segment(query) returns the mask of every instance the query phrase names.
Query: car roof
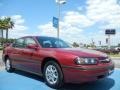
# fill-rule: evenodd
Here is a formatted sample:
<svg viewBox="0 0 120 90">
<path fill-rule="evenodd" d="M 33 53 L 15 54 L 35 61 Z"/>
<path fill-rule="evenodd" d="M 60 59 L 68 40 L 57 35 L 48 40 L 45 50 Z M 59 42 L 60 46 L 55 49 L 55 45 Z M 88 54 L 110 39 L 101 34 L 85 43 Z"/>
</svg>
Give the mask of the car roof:
<svg viewBox="0 0 120 90">
<path fill-rule="evenodd" d="M 30 37 L 35 38 L 39 37 L 43 38 L 47 37 L 45 38 L 56 38 L 56 37 L 44 36 L 25 36 L 20 38 L 26 38 Z"/>
</svg>

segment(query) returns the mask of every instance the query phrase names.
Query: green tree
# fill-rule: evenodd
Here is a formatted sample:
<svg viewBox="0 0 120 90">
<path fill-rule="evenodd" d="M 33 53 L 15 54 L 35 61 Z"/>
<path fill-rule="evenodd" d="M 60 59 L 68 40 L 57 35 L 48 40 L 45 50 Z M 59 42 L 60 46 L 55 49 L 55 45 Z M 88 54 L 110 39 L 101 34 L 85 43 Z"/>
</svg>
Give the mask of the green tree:
<svg viewBox="0 0 120 90">
<path fill-rule="evenodd" d="M 4 23 L 3 19 L 0 18 L 0 25 L 1 37 L 2 41 L 3 39 L 3 33 L 4 27 Z M 3 41 L 0 42 L 3 44 Z"/>
<path fill-rule="evenodd" d="M 13 28 L 14 27 L 14 23 L 10 17 L 5 17 L 3 21 L 4 23 L 4 28 L 6 31 L 6 40 L 8 40 L 8 30 Z"/>
<path fill-rule="evenodd" d="M 75 42 L 73 42 L 72 46 L 73 44 L 73 47 L 79 47 L 79 44 Z"/>
<path fill-rule="evenodd" d="M 7 41 L 7 43 L 12 43 L 16 40 L 15 39 L 9 38 Z M 0 42 L 6 43 L 6 39 L 4 38 L 0 38 Z"/>
<path fill-rule="evenodd" d="M 3 30 L 6 30 L 6 43 L 8 39 L 8 30 L 13 28 L 14 27 L 14 23 L 10 17 L 6 17 L 4 18 L 0 18 L 0 25 L 1 35 L 2 41 L 4 37 L 3 34 Z M 3 41 L 0 42 L 3 44 Z"/>
<path fill-rule="evenodd" d="M 118 43 L 118 47 L 120 47 L 120 43 Z"/>
</svg>

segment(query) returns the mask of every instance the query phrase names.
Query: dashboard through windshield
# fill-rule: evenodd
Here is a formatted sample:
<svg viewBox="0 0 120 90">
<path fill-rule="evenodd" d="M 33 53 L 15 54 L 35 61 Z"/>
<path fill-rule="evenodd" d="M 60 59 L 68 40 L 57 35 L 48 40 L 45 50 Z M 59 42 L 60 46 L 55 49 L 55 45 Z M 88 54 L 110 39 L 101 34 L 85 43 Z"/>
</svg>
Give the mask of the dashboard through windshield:
<svg viewBox="0 0 120 90">
<path fill-rule="evenodd" d="M 52 37 L 37 37 L 37 39 L 40 45 L 44 48 L 70 48 L 70 46 L 65 42 L 63 40 Z"/>
</svg>

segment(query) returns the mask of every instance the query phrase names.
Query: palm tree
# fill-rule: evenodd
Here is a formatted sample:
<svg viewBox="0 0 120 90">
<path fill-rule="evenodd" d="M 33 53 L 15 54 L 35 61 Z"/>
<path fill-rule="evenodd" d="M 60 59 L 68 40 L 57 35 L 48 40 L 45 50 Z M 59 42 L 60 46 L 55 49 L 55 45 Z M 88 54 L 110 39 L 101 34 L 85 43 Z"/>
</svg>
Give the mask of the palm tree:
<svg viewBox="0 0 120 90">
<path fill-rule="evenodd" d="M 6 42 L 8 39 L 8 30 L 13 28 L 14 27 L 14 23 L 11 19 L 10 17 L 5 17 L 4 20 L 4 28 L 6 31 Z"/>
<path fill-rule="evenodd" d="M 0 24 L 1 36 L 1 44 L 3 44 L 3 40 L 2 42 L 3 38 L 3 34 L 4 26 L 3 19 L 0 18 Z"/>
<path fill-rule="evenodd" d="M 13 28 L 14 27 L 14 23 L 10 17 L 6 17 L 4 18 L 0 18 L 0 28 L 2 36 L 1 36 L 3 39 L 3 30 L 6 30 L 6 43 L 8 39 L 8 30 Z"/>
</svg>

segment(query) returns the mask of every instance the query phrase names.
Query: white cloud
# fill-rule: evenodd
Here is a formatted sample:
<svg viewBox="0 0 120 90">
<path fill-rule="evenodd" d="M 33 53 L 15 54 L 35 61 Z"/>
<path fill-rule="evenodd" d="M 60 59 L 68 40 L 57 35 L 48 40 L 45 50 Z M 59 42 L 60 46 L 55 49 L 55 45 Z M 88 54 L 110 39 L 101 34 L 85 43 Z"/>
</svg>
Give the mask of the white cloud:
<svg viewBox="0 0 120 90">
<path fill-rule="evenodd" d="M 21 15 L 15 15 L 11 16 L 11 17 L 15 24 L 14 25 L 13 29 L 10 30 L 9 35 L 10 38 L 17 38 L 23 36 L 28 35 L 26 31 L 27 31 L 28 27 L 26 26 L 25 25 L 25 21 Z"/>
<path fill-rule="evenodd" d="M 12 18 L 15 24 L 19 25 L 24 23 L 25 22 L 21 15 L 14 15 L 10 18 Z"/>
<path fill-rule="evenodd" d="M 74 41 L 78 42 L 82 42 L 86 43 L 84 42 L 88 39 L 82 35 L 82 33 L 84 29 L 85 28 L 90 26 L 93 25 L 93 22 L 90 20 L 85 16 L 80 13 L 81 12 L 75 11 L 68 11 L 70 12 L 66 12 L 64 18 L 63 16 L 63 21 L 60 22 L 60 38 L 61 38 L 69 42 L 74 42 Z M 57 30 L 52 26 L 52 22 L 50 22 L 48 23 L 43 25 L 39 25 L 38 27 L 41 32 L 40 35 L 48 36 L 52 36 L 57 37 Z"/>
<path fill-rule="evenodd" d="M 97 33 L 97 36 L 94 32 L 92 36 L 94 37 L 95 40 L 96 38 L 96 43 L 98 39 L 99 40 L 103 42 L 105 45 L 105 38 L 107 38 L 107 35 L 106 37 L 104 33 L 105 31 L 103 30 L 108 29 L 109 29 L 113 28 L 117 30 L 117 34 L 112 36 L 111 37 L 111 44 L 114 45 L 118 45 L 116 44 L 120 42 L 119 37 L 120 39 L 120 32 L 119 34 L 120 30 L 120 6 L 118 2 L 118 0 L 93 0 L 95 1 L 91 0 L 87 0 L 87 3 L 86 14 L 89 18 L 90 19 L 94 21 L 94 23 L 99 23 L 97 22 L 101 23 L 101 25 L 98 25 L 99 29 L 101 30 L 97 31 L 102 33 Z"/>
<path fill-rule="evenodd" d="M 43 25 L 39 25 L 38 28 L 39 28 L 41 32 L 40 31 L 40 35 L 44 35 L 43 36 L 45 35 L 50 36 L 56 36 L 57 31 L 53 26 L 52 28 L 52 23 L 50 22 L 47 24 Z"/>
<path fill-rule="evenodd" d="M 78 40 L 79 37 L 78 32 L 79 34 L 84 30 L 80 29 L 79 29 L 76 27 L 71 26 L 63 22 L 60 22 L 60 38 L 61 38 L 69 42 L 77 41 L 77 42 L 81 39 Z M 47 23 L 49 24 L 39 25 L 38 28 L 40 29 L 40 33 L 39 34 L 44 36 L 48 36 L 57 37 L 57 29 L 56 29 L 53 27 L 51 22 Z M 76 37 L 71 37 L 74 36 Z"/>
<path fill-rule="evenodd" d="M 106 40 L 107 36 L 105 36 L 105 31 L 103 30 L 110 28 L 114 28 L 118 30 L 117 34 L 114 36 L 110 36 L 112 37 L 111 39 L 112 41 L 110 42 L 114 45 L 120 42 L 119 37 L 120 39 L 120 32 L 119 34 L 120 24 L 120 5 L 119 5 L 117 0 L 87 0 L 86 3 L 87 4 L 85 8 L 84 14 L 80 11 L 84 8 L 81 7 L 77 7 L 78 11 L 69 11 L 65 13 L 64 17 L 61 18 L 63 19 L 60 23 L 60 36 L 64 39 L 70 42 L 74 42 L 74 41 L 86 43 L 90 43 L 92 38 L 94 39 L 98 46 L 98 41 L 102 41 L 102 42 L 105 46 L 105 38 Z M 57 35 L 56 32 L 55 28 L 52 27 L 52 23 L 50 22 L 48 23 L 43 25 L 39 25 L 39 29 L 40 29 L 42 35 L 55 36 Z M 85 32 L 84 34 L 84 32 L 86 29 L 86 27 L 88 31 L 88 29 L 92 29 L 92 27 L 97 27 L 98 31 L 99 32 L 91 32 L 90 34 Z"/>
<path fill-rule="evenodd" d="M 107 23 L 107 25 L 101 27 L 108 28 L 120 28 L 120 19 L 119 21 L 120 17 L 120 6 L 117 2 L 117 0 L 93 0 L 95 1 L 92 0 L 88 0 L 87 3 L 88 7 L 87 5 L 87 15 L 88 17 L 96 22 Z"/>
<path fill-rule="evenodd" d="M 113 38 L 111 42 L 113 44 L 120 42 L 119 38 L 120 38 L 120 18 L 120 0 L 86 0 L 86 6 L 78 7 L 76 11 L 69 11 L 65 13 L 64 12 L 64 17 L 61 17 L 60 28 L 60 36 L 63 40 L 64 39 L 69 42 L 74 42 L 74 41 L 86 43 L 90 43 L 92 38 L 98 43 L 98 41 L 102 41 L 105 45 L 105 38 L 108 36 L 105 36 L 104 31 L 107 28 L 114 28 L 118 30 L 117 34 L 114 36 L 111 37 Z M 11 37 L 18 37 L 30 34 L 31 33 L 27 32 L 28 27 L 26 26 L 25 25 L 25 19 L 20 15 L 14 15 L 12 16 L 11 16 L 13 21 L 15 22 L 15 26 L 11 31 L 9 35 Z M 52 22 L 48 22 L 48 23 L 41 25 L 38 26 L 38 27 L 40 31 L 34 33 L 34 35 L 39 35 L 52 36 L 57 37 L 57 30 L 52 26 Z M 90 27 L 95 27 L 93 26 L 97 27 L 98 31 L 99 32 L 91 32 L 89 35 L 89 30 L 88 33 L 84 32 L 86 29 L 86 27 L 88 31 L 88 29 L 93 29 Z M 83 15 L 83 9 L 85 10 Z M 2 4 L 3 3 L 0 3 L 0 7 Z M 101 24 L 98 24 L 99 23 Z"/>
<path fill-rule="evenodd" d="M 60 22 L 60 38 L 64 39 L 69 42 L 77 41 L 78 42 L 86 41 L 84 36 L 82 35 L 83 29 L 84 28 L 89 26 L 93 24 L 93 22 L 87 19 L 88 18 L 82 15 L 78 12 L 76 11 L 77 12 L 71 11 L 70 11 L 66 13 L 63 19 L 64 20 Z M 50 22 L 48 23 L 43 25 L 39 25 L 38 28 L 39 28 L 41 32 L 40 31 L 40 35 L 48 36 L 52 36 L 57 37 L 57 29 L 56 29 L 52 26 L 52 22 Z"/>
<path fill-rule="evenodd" d="M 93 23 L 91 20 L 88 20 L 90 19 L 86 16 L 81 14 L 80 12 L 76 11 L 71 11 L 67 12 L 64 18 L 64 22 L 65 22 L 73 26 L 76 26 L 82 28 L 88 27 L 94 24 Z"/>
</svg>

